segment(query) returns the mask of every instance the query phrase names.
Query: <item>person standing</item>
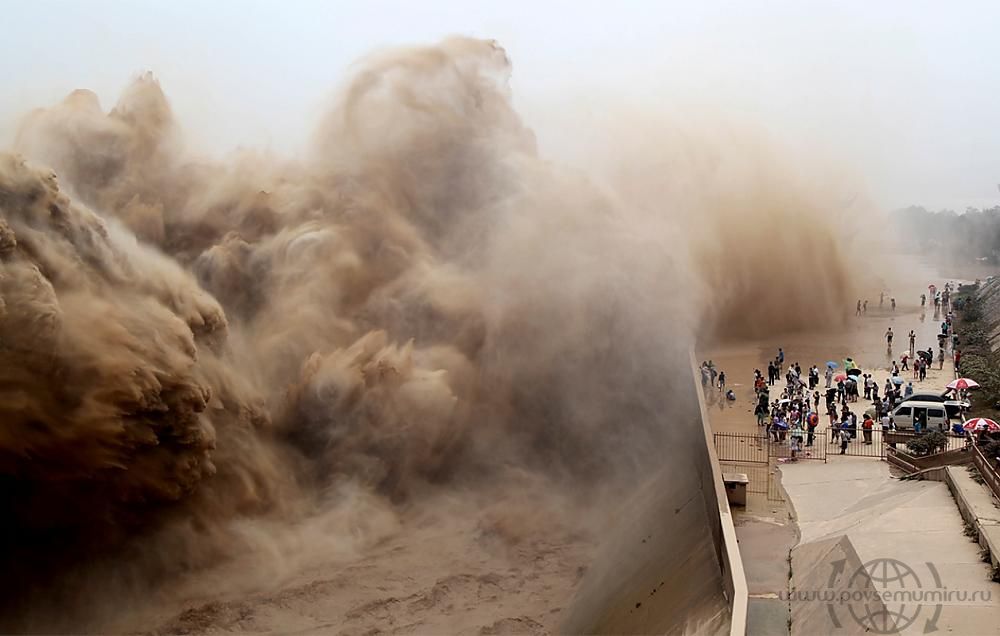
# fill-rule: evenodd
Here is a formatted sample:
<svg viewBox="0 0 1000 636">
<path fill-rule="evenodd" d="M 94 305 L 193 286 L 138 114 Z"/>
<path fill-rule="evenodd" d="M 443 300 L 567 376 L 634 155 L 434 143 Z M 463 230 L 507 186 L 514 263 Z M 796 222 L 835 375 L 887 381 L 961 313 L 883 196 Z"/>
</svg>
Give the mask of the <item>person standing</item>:
<svg viewBox="0 0 1000 636">
<path fill-rule="evenodd" d="M 790 425 L 790 445 L 791 457 L 794 459 L 797 453 L 801 451 L 803 440 L 803 433 L 804 433 L 801 421 L 797 419 Z"/>
<path fill-rule="evenodd" d="M 865 445 L 872 445 L 872 432 L 874 423 L 870 416 L 866 415 L 862 425 L 864 440 Z"/>
<path fill-rule="evenodd" d="M 867 310 L 868 300 L 865 300 L 863 304 L 863 314 L 867 314 Z"/>
<path fill-rule="evenodd" d="M 828 366 L 825 373 L 825 388 L 830 389 L 833 376 L 833 369 Z"/>
<path fill-rule="evenodd" d="M 891 301 L 891 310 L 894 312 L 896 308 L 896 302 L 894 297 L 890 299 Z"/>
<path fill-rule="evenodd" d="M 785 355 L 782 348 L 779 346 L 777 357 L 779 373 L 781 371 L 785 359 Z"/>
<path fill-rule="evenodd" d="M 718 380 L 719 392 L 723 392 L 725 388 L 726 378 L 724 371 L 720 371 L 718 376 Z"/>
<path fill-rule="evenodd" d="M 861 316 L 862 310 L 862 301 L 859 299 L 857 302 L 856 312 L 856 316 Z"/>
<path fill-rule="evenodd" d="M 915 332 L 911 329 L 908 336 L 909 342 L 909 351 L 912 357 L 915 353 L 915 337 L 916 339 Z"/>
<path fill-rule="evenodd" d="M 890 348 L 891 350 L 893 337 L 892 326 L 888 327 L 887 331 L 885 335 L 887 343 L 888 348 Z"/>
<path fill-rule="evenodd" d="M 954 365 L 955 373 L 958 374 L 960 373 L 960 364 L 962 356 L 961 350 L 956 350 L 954 356 Z"/>
</svg>

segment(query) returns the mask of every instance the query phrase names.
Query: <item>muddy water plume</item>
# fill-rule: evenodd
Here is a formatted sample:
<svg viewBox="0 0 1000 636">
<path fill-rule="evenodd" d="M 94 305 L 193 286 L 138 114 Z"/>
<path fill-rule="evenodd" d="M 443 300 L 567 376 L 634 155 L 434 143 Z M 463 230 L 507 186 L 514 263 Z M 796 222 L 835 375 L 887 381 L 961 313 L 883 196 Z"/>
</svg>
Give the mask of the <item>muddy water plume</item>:
<svg viewBox="0 0 1000 636">
<path fill-rule="evenodd" d="M 774 253 L 767 227 L 828 265 L 814 282 L 790 288 L 811 298 L 810 316 L 841 316 L 849 285 L 840 279 L 847 256 L 814 224 L 805 238 L 787 218 L 803 200 L 779 196 L 763 206 L 790 212 L 771 218 L 738 206 L 735 220 L 701 201 L 702 226 L 667 205 L 626 195 L 539 156 L 534 136 L 511 107 L 507 53 L 493 42 L 456 38 L 437 45 L 386 52 L 363 61 L 317 129 L 311 153 L 295 160 L 245 150 L 219 162 L 189 154 L 165 93 L 150 74 L 138 77 L 108 113 L 86 90 L 26 117 L 14 153 L 0 158 L 0 503 L 5 517 L 3 567 L 20 578 L 5 612 L 8 626 L 50 629 L 38 607 L 85 605 L 111 592 L 82 584 L 105 572 L 104 586 L 138 595 L 167 580 L 272 545 L 322 511 L 330 520 L 341 549 L 356 550 L 395 531 L 393 509 L 419 507 L 427 489 L 502 489 L 508 475 L 535 474 L 530 483 L 577 495 L 612 490 L 662 458 L 672 436 L 671 396 L 688 388 L 686 348 L 710 311 L 713 326 L 765 320 L 768 277 L 747 275 L 755 260 L 746 245 Z"/>
</svg>

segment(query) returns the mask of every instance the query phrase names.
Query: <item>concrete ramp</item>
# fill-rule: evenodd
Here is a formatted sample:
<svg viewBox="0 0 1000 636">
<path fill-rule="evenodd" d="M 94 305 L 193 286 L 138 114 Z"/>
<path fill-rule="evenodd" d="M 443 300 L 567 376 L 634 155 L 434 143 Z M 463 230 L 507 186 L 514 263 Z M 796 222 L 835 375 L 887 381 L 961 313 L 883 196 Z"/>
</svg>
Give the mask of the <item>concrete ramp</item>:
<svg viewBox="0 0 1000 636">
<path fill-rule="evenodd" d="M 861 634 L 870 633 L 863 622 L 854 617 L 880 616 L 886 613 L 886 607 L 877 596 L 867 593 L 876 591 L 868 577 L 855 575 L 863 570 L 864 565 L 847 535 L 842 535 L 799 545 L 792 550 L 791 613 L 793 635 L 838 634 Z"/>
<path fill-rule="evenodd" d="M 990 568 L 982 562 L 977 545 L 966 535 L 962 519 L 946 484 L 929 481 L 901 481 L 891 477 L 887 463 L 865 458 L 838 458 L 828 463 L 811 465 L 807 462 L 782 466 L 782 483 L 796 512 L 802 542 L 792 550 L 791 632 L 793 636 L 829 633 L 973 634 L 996 633 L 1000 620 L 1000 587 L 990 580 Z"/>
</svg>

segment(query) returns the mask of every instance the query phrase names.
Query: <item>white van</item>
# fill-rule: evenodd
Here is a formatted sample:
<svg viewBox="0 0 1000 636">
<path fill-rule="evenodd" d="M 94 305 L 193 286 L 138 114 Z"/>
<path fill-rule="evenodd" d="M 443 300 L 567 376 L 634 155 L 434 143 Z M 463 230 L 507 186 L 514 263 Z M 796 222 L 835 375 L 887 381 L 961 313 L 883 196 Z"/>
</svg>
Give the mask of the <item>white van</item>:
<svg viewBox="0 0 1000 636">
<path fill-rule="evenodd" d="M 921 432 L 932 430 L 949 431 L 949 419 L 942 402 L 916 401 L 907 401 L 896 407 L 892 413 L 897 429 L 913 429 L 915 420 L 924 422 L 921 428 Z"/>
</svg>

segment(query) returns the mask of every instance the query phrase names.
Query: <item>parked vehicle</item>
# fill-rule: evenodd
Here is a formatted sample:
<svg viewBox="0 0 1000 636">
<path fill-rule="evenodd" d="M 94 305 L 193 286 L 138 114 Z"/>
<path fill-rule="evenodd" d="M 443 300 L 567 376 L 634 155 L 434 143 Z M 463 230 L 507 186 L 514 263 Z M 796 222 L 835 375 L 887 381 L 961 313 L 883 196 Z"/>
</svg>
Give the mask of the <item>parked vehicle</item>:
<svg viewBox="0 0 1000 636">
<path fill-rule="evenodd" d="M 920 393 L 915 393 L 902 400 L 901 405 L 910 402 L 931 402 L 945 405 L 946 412 L 949 418 L 960 418 L 963 409 L 968 410 L 972 405 L 967 401 L 950 399 L 947 395 L 930 392 L 924 392 Z"/>
<path fill-rule="evenodd" d="M 939 430 L 946 431 L 950 429 L 949 416 L 945 409 L 946 405 L 942 402 L 911 400 L 904 402 L 895 408 L 892 413 L 897 428 L 914 428 L 914 422 L 922 422 L 921 433 L 930 430 Z"/>
</svg>

